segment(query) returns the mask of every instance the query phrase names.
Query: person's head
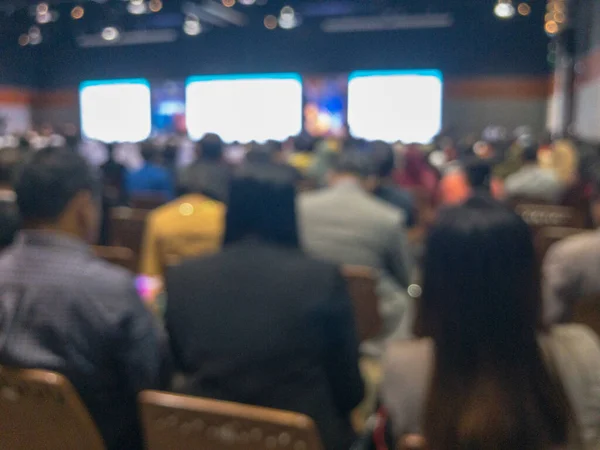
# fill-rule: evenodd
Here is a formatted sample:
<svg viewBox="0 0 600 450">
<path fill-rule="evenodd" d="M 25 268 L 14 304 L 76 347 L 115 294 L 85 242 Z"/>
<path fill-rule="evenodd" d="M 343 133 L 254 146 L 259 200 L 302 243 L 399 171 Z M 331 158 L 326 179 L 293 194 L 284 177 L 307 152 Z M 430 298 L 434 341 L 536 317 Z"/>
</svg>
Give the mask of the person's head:
<svg viewBox="0 0 600 450">
<path fill-rule="evenodd" d="M 306 153 L 312 153 L 314 150 L 316 141 L 315 138 L 306 133 L 299 134 L 294 140 L 294 147 L 297 152 Z"/>
<path fill-rule="evenodd" d="M 8 148 L 0 149 L 0 189 L 7 189 L 11 188 L 13 181 L 14 173 L 18 163 L 20 159 L 20 153 L 18 149 Z"/>
<path fill-rule="evenodd" d="M 537 164 L 538 162 L 538 150 L 537 146 L 533 145 L 528 145 L 523 149 L 522 154 L 522 160 L 523 164 L 531 165 L 532 164 Z"/>
<path fill-rule="evenodd" d="M 68 150 L 59 148 L 46 148 L 32 154 L 19 170 L 14 185 L 17 198 L 17 205 L 25 228 L 44 229 L 64 232 L 90 242 L 95 241 L 98 228 L 99 211 L 96 196 L 97 181 L 89 166 L 81 156 Z"/>
<path fill-rule="evenodd" d="M 417 334 L 431 336 L 435 347 L 434 371 L 428 394 L 424 419 L 424 433 L 430 447 L 438 450 L 451 449 L 503 449 L 524 448 L 540 450 L 565 445 L 568 436 L 570 409 L 562 384 L 547 370 L 536 336 L 540 307 L 536 292 L 535 257 L 531 232 L 527 225 L 516 213 L 489 198 L 473 197 L 462 205 L 441 211 L 428 237 L 423 277 L 423 292 L 417 324 Z"/>
<path fill-rule="evenodd" d="M 141 149 L 140 153 L 146 164 L 155 164 L 159 163 L 160 159 L 160 154 L 158 150 L 154 144 L 150 142 L 143 142 L 141 145 Z"/>
<path fill-rule="evenodd" d="M 107 151 L 107 156 L 109 161 L 114 161 L 115 159 L 116 145 L 113 143 L 109 143 L 106 145 Z"/>
<path fill-rule="evenodd" d="M 264 165 L 249 164 L 242 166 L 234 176 L 230 184 L 230 192 L 226 217 L 225 244 L 231 244 L 245 238 L 251 237 L 281 245 L 295 248 L 299 247 L 295 201 L 295 188 L 289 176 L 289 172 L 283 167 L 274 164 Z"/>
<path fill-rule="evenodd" d="M 221 162 L 223 158 L 223 143 L 220 137 L 216 134 L 208 133 L 197 143 L 196 148 L 197 158 L 204 161 L 211 162 Z"/>
<path fill-rule="evenodd" d="M 466 162 L 464 170 L 469 184 L 473 191 L 478 192 L 485 192 L 489 193 L 492 171 L 491 165 L 488 161 L 478 158 L 474 158 Z"/>
<path fill-rule="evenodd" d="M 246 156 L 246 161 L 250 163 L 268 163 L 272 162 L 272 157 L 270 149 L 266 144 L 259 144 L 254 142 L 250 144 L 250 148 Z"/>
<path fill-rule="evenodd" d="M 392 174 L 395 168 L 395 155 L 391 145 L 381 141 L 377 141 L 372 144 L 372 148 L 374 163 L 376 167 L 376 175 L 381 180 L 388 179 Z"/>
<path fill-rule="evenodd" d="M 346 149 L 339 154 L 333 163 L 331 172 L 329 176 L 329 184 L 334 185 L 345 180 L 353 180 L 360 183 L 367 189 L 371 190 L 376 173 L 376 168 L 373 160 L 371 156 L 365 152 L 351 149 Z"/>
</svg>

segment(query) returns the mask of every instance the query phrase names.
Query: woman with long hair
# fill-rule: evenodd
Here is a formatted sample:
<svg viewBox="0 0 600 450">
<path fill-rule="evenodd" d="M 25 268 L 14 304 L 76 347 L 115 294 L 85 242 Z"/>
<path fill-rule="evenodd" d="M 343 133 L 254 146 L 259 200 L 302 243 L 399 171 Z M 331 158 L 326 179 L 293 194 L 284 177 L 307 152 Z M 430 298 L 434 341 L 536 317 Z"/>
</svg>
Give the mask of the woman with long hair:
<svg viewBox="0 0 600 450">
<path fill-rule="evenodd" d="M 326 450 L 348 450 L 355 436 L 350 421 L 350 413 L 363 398 L 363 385 L 358 366 L 358 347 L 352 305 L 339 269 L 335 265 L 311 259 L 301 251 L 298 236 L 294 185 L 287 169 L 273 164 L 251 164 L 242 168 L 231 180 L 223 251 L 208 257 L 190 260 L 168 271 L 166 281 L 168 297 L 166 321 L 176 362 L 189 381 L 183 391 L 189 394 L 299 412 L 314 418 Z"/>
<path fill-rule="evenodd" d="M 443 210 L 428 237 L 423 279 L 423 293 L 416 330 L 424 339 L 389 345 L 384 369 L 383 400 L 389 412 L 394 432 L 399 437 L 414 433 L 422 434 L 430 450 L 468 449 L 472 450 L 559 449 L 600 448 L 600 349 L 597 338 L 590 329 L 577 325 L 568 325 L 543 331 L 538 326 L 540 316 L 534 248 L 529 228 L 516 213 L 488 198 L 473 197 L 460 206 Z"/>
</svg>

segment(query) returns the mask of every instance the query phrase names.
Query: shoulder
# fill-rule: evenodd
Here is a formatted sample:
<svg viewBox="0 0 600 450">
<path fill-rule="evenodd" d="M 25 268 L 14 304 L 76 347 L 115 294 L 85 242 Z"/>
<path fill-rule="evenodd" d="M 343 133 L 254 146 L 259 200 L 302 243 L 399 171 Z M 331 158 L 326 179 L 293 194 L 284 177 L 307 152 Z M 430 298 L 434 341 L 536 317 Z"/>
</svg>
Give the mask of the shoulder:
<svg viewBox="0 0 600 450">
<path fill-rule="evenodd" d="M 427 339 L 419 339 L 419 340 L 391 342 L 387 347 L 384 356 L 383 363 L 384 371 L 386 376 L 389 374 L 395 376 L 400 375 L 404 378 L 406 377 L 410 378 L 413 374 L 418 377 L 422 377 L 429 368 L 433 357 L 433 344 L 431 340 Z"/>
<path fill-rule="evenodd" d="M 596 364 L 600 364 L 600 342 L 598 336 L 589 327 L 579 324 L 569 324 L 552 327 L 550 331 L 544 338 L 546 343 L 554 352 L 558 359 L 557 363 L 569 364 L 568 360 L 595 361 Z"/>
<path fill-rule="evenodd" d="M 600 249 L 600 232 L 596 231 L 590 231 L 566 238 L 555 244 L 549 249 L 546 259 L 554 261 L 561 261 L 566 262 L 563 258 L 576 258 L 584 254 L 592 252 L 597 253 Z M 572 262 L 570 259 L 568 262 Z"/>
</svg>

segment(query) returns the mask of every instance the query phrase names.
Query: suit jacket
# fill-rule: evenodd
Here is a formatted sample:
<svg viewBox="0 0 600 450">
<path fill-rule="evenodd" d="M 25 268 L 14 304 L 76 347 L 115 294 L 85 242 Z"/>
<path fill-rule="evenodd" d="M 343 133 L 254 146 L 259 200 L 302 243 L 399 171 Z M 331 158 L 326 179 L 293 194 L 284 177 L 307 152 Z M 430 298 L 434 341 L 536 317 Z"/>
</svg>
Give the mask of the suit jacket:
<svg viewBox="0 0 600 450">
<path fill-rule="evenodd" d="M 574 303 L 586 296 L 600 294 L 600 231 L 592 231 L 565 239 L 551 247 L 545 258 L 542 269 L 543 277 L 544 320 L 546 324 L 569 321 Z"/>
<path fill-rule="evenodd" d="M 505 183 L 505 193 L 508 198 L 520 198 L 553 202 L 557 202 L 560 198 L 563 188 L 559 180 L 554 171 L 534 166 L 523 166 L 520 170 L 506 178 Z"/>
<path fill-rule="evenodd" d="M 352 307 L 342 278 L 335 266 L 310 259 L 297 250 L 285 248 L 253 240 L 225 246 L 221 253 L 189 261 L 168 270 L 166 280 L 168 298 L 166 321 L 176 362 L 188 377 L 184 392 L 195 395 L 300 412 L 306 414 L 315 420 L 327 449 L 347 450 L 354 436 L 348 418 L 350 412 L 363 398 L 363 386 L 358 367 L 358 351 Z"/>
<path fill-rule="evenodd" d="M 380 271 L 379 289 L 380 311 L 384 320 L 382 338 L 386 338 L 396 332 L 408 305 L 405 292 L 410 282 L 412 261 L 405 233 L 403 212 L 374 197 L 354 183 L 344 183 L 334 187 L 303 195 L 300 200 L 300 216 L 303 245 L 310 255 L 341 264 L 367 266 Z M 381 348 L 372 348 L 368 352 L 381 352 Z M 377 347 L 381 347 L 379 343 L 373 342 Z"/>
</svg>

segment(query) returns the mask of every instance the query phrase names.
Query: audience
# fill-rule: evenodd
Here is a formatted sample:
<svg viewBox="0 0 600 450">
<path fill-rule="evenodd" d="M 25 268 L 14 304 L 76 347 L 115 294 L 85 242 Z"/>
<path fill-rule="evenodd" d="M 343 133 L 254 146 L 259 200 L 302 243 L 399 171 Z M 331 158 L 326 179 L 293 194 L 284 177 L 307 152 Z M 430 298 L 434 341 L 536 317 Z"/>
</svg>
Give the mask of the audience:
<svg viewBox="0 0 600 450">
<path fill-rule="evenodd" d="M 384 320 L 383 331 L 381 337 L 363 346 L 363 351 L 376 355 L 380 353 L 383 339 L 398 331 L 400 323 L 408 307 L 408 301 L 405 292 L 411 281 L 412 262 L 406 237 L 404 214 L 396 208 L 372 196 L 368 191 L 369 180 L 375 175 L 374 165 L 368 155 L 362 152 L 348 150 L 341 154 L 330 177 L 330 187 L 317 192 L 305 194 L 301 199 L 299 207 L 301 222 L 302 241 L 305 248 L 311 255 L 341 264 L 365 266 L 375 269 L 380 273 L 378 290 L 380 297 L 380 311 Z"/>
<path fill-rule="evenodd" d="M 546 256 L 543 263 L 543 289 L 545 305 L 544 315 L 545 323 L 549 324 L 571 320 L 573 305 L 587 296 L 600 294 L 600 233 L 597 229 L 565 239 L 551 247 Z M 593 221 L 596 226 L 600 226 L 600 178 L 597 178 L 590 208 Z"/>
<path fill-rule="evenodd" d="M 166 200 L 172 199 L 174 195 L 173 181 L 168 171 L 160 165 L 160 154 L 152 143 L 142 143 L 141 155 L 144 160 L 144 164 L 142 168 L 134 172 L 130 172 L 127 177 L 126 183 L 127 187 L 127 194 L 129 198 L 136 197 L 143 197 L 151 195 L 156 195 L 161 196 Z"/>
<path fill-rule="evenodd" d="M 534 201 L 556 202 L 560 199 L 563 189 L 559 180 L 552 170 L 543 168 L 538 165 L 537 147 L 530 145 L 523 150 L 522 157 L 522 167 L 517 171 L 505 179 L 505 192 L 508 199 L 522 199 Z"/>
<path fill-rule="evenodd" d="M 395 168 L 395 156 L 393 150 L 389 144 L 380 141 L 373 144 L 373 156 L 376 166 L 377 184 L 373 192 L 377 198 L 397 207 L 403 211 L 407 227 L 412 227 L 416 225 L 417 219 L 417 213 L 412 194 L 396 186 L 392 178 L 392 174 Z"/>
<path fill-rule="evenodd" d="M 72 382 L 99 427 L 108 449 L 119 450 L 141 448 L 136 406 L 136 394 L 143 389 L 161 387 L 161 371 L 165 357 L 162 333 L 136 294 L 133 277 L 126 271 L 112 266 L 95 257 L 86 243 L 94 241 L 98 226 L 97 183 L 84 160 L 69 150 L 47 148 L 36 152 L 21 170 L 15 184 L 18 206 L 24 227 L 13 246 L 0 255 L 0 306 L 2 313 L 0 332 L 0 364 L 17 367 L 48 369 L 62 373 Z"/>
<path fill-rule="evenodd" d="M 15 149 L 0 149 L 0 250 L 12 244 L 15 235 L 19 228 L 20 224 L 19 215 L 16 204 L 16 195 L 13 189 L 12 182 L 15 169 L 19 160 L 19 151 Z"/>
<path fill-rule="evenodd" d="M 225 205 L 198 192 L 191 190 L 198 185 L 193 185 L 188 194 L 183 195 L 151 212 L 146 220 L 146 227 L 142 246 L 141 259 L 141 273 L 148 276 L 163 277 L 167 268 L 180 262 L 182 259 L 215 252 L 220 249 L 224 227 Z"/>
<path fill-rule="evenodd" d="M 212 256 L 188 261 L 168 271 L 166 281 L 168 298 L 166 322 L 178 368 L 190 377 L 184 391 L 190 394 L 295 411 L 307 414 L 315 420 L 325 447 L 330 450 L 348 450 L 355 436 L 349 421 L 350 412 L 362 399 L 363 387 L 358 368 L 358 353 L 352 305 L 338 267 L 306 257 L 300 249 L 295 212 L 295 190 L 285 170 L 275 166 L 249 166 L 241 169 L 232 181 L 223 251 Z"/>
<path fill-rule="evenodd" d="M 391 344 L 386 353 L 382 397 L 390 416 L 396 437 L 414 433 L 423 434 L 430 449 L 503 449 L 598 448 L 600 444 L 600 400 L 598 393 L 600 378 L 600 348 L 597 337 L 586 327 L 574 325 L 553 328 L 538 335 L 539 305 L 536 294 L 535 259 L 531 233 L 524 221 L 505 207 L 487 198 L 474 197 L 461 206 L 442 211 L 428 238 L 423 278 L 423 290 L 417 329 L 426 339 Z"/>
<path fill-rule="evenodd" d="M 218 135 L 211 134 L 207 134 L 197 143 L 196 150 L 197 160 L 189 166 L 183 169 L 179 176 L 178 185 L 182 193 L 195 192 L 200 193 L 215 200 L 223 203 L 227 203 L 228 195 L 229 181 L 231 177 L 231 171 L 224 161 L 223 152 L 223 143 Z"/>
<path fill-rule="evenodd" d="M 126 196 L 125 184 L 127 176 L 127 169 L 115 160 L 115 144 L 107 144 L 108 159 L 100 168 L 103 177 L 103 195 L 106 202 L 111 206 L 126 204 L 127 199 Z"/>
<path fill-rule="evenodd" d="M 428 163 L 425 154 L 421 151 L 417 145 L 412 144 L 405 147 L 403 151 L 401 167 L 396 170 L 393 176 L 394 180 L 399 186 L 410 189 L 421 189 L 428 194 L 429 198 L 433 199 L 435 197 L 439 180 L 436 171 Z"/>
</svg>

